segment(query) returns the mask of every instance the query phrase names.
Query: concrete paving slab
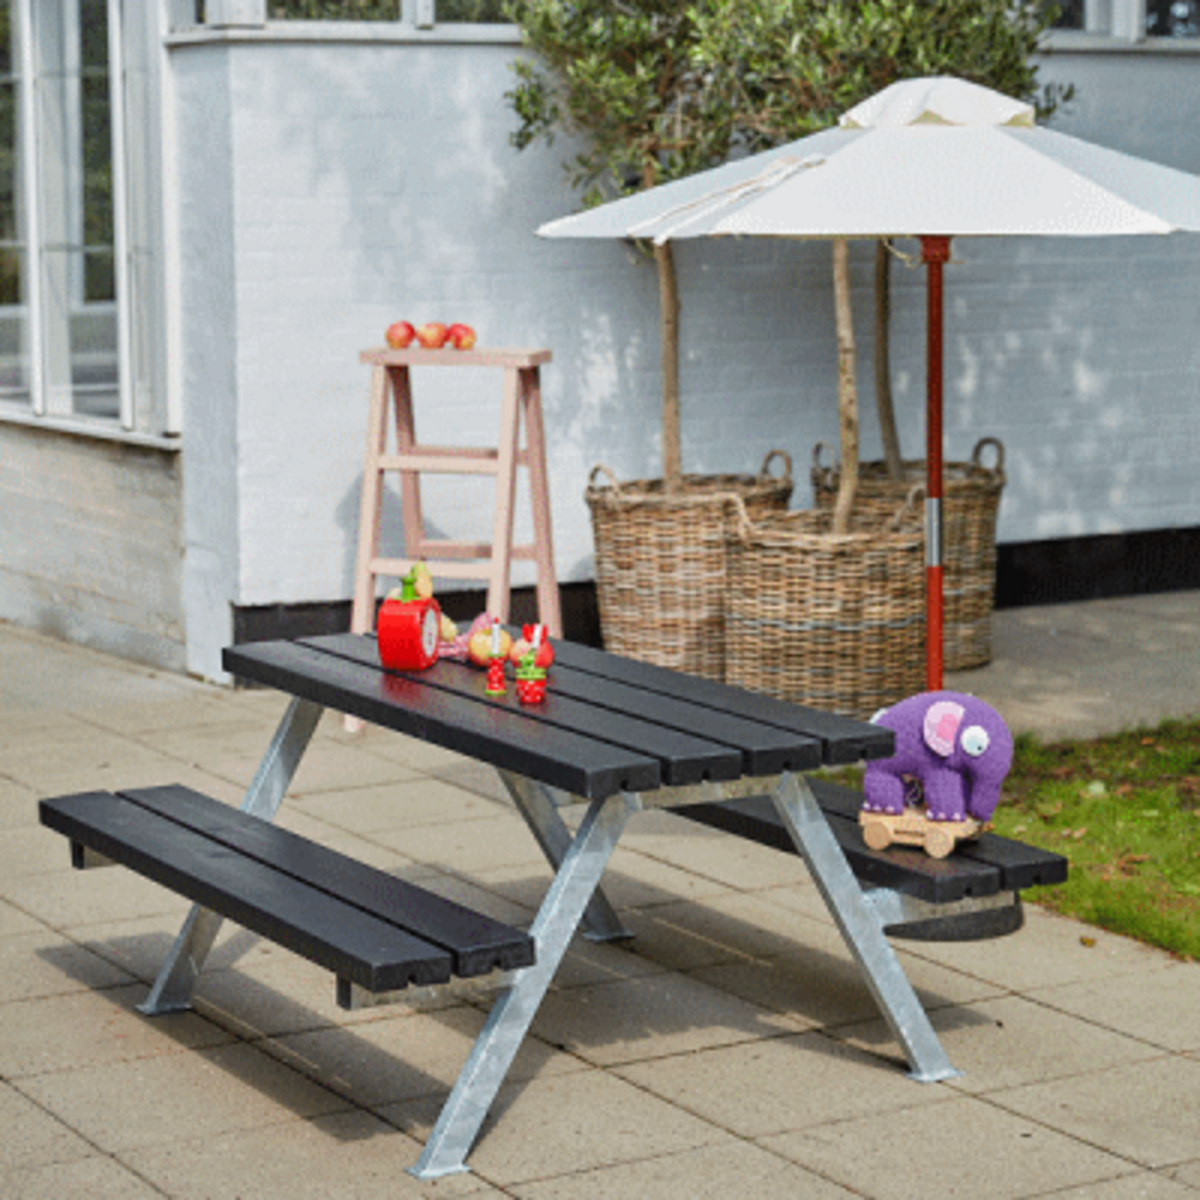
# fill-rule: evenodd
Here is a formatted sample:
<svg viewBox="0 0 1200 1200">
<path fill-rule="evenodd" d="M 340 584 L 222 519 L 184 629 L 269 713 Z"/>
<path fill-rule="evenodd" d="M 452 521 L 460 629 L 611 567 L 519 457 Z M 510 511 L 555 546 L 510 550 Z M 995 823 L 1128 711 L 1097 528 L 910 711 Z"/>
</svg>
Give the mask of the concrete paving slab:
<svg viewBox="0 0 1200 1200">
<path fill-rule="evenodd" d="M 42 1109 L 7 1082 L 0 1081 L 0 1124 L 5 1134 L 0 1140 L 0 1182 L 11 1172 L 56 1163 L 73 1161 L 93 1155 L 93 1148 L 68 1126 Z"/>
<path fill-rule="evenodd" d="M 30 1099 L 110 1155 L 138 1147 L 210 1138 L 222 1134 L 272 1126 L 300 1118 L 312 1118 L 348 1109 L 347 1102 L 252 1046 L 235 1043 L 197 1051 L 39 1075 L 19 1081 L 19 1087 Z"/>
<path fill-rule="evenodd" d="M 640 814 L 634 818 L 621 842 L 622 848 L 712 880 L 733 889 L 755 889 L 804 883 L 809 877 L 802 859 L 742 839 L 732 840 L 726 835 L 662 810 Z"/>
<path fill-rule="evenodd" d="M 808 1027 L 805 1022 L 760 1008 L 684 975 L 658 974 L 604 984 L 548 993 L 532 1025 L 533 1033 L 552 1045 L 562 1046 L 593 1064 L 609 1066 L 678 1055 L 709 1047 L 773 1038 Z"/>
<path fill-rule="evenodd" d="M 160 1200 L 164 1194 L 112 1159 L 102 1156 L 94 1156 L 83 1159 L 9 1171 L 0 1169 L 0 1193 L 8 1200 L 44 1200 L 47 1196 L 59 1200 Z"/>
<path fill-rule="evenodd" d="M 947 674 L 947 686 L 975 694 L 995 705 L 1015 732 L 1033 732 L 1046 741 L 1069 737 L 1089 737 L 1157 723 L 1167 718 L 1192 716 L 1200 711 L 1200 593 L 1192 592 L 1094 601 L 1088 603 L 1004 610 L 993 615 L 994 660 L 982 669 Z"/>
<path fill-rule="evenodd" d="M 503 1087 L 470 1159 L 479 1176 L 510 1192 L 517 1184 L 557 1177 L 578 1177 L 598 1168 L 711 1146 L 733 1144 L 729 1133 L 606 1072 L 592 1069 Z M 389 1107 L 380 1114 L 424 1141 L 438 1109 L 430 1099 Z"/>
<path fill-rule="evenodd" d="M 1086 1075 L 989 1094 L 989 1102 L 1093 1145 L 1103 1146 L 1137 1164 L 1155 1169 L 1194 1160 L 1200 1141 L 1200 1062 L 1186 1057 L 1166 1056 L 1149 1061 L 1127 1064 Z"/>
<path fill-rule="evenodd" d="M 658 1200 L 728 1200 L 733 1197 L 751 1197 L 755 1200 L 848 1200 L 857 1195 L 763 1149 L 745 1142 L 736 1142 L 621 1164 L 616 1166 L 515 1186 L 511 1194 L 522 1200 L 625 1200 L 635 1196 Z"/>
<path fill-rule="evenodd" d="M 1069 1187 L 1090 1186 L 1129 1173 L 1131 1165 L 1120 1157 L 999 1109 L 978 1098 L 961 1097 L 916 1111 L 897 1106 L 886 1117 L 835 1121 L 760 1141 L 767 1148 L 875 1200 L 910 1200 L 915 1196 L 952 1196 L 960 1200 L 1015 1200 L 1048 1195 Z"/>
<path fill-rule="evenodd" d="M 0 935 L 0 1006 L 16 1001 L 29 1000 L 72 992 L 111 988 L 134 983 L 132 977 L 119 966 L 39 924 L 29 932 Z"/>
<path fill-rule="evenodd" d="M 119 1157 L 174 1200 L 244 1200 L 248 1197 L 287 1197 L 291 1200 L 330 1200 L 334 1197 L 363 1198 L 386 1196 L 398 1200 L 421 1197 L 498 1196 L 502 1194 L 475 1175 L 448 1177 L 435 1183 L 423 1183 L 404 1173 L 420 1153 L 420 1146 L 406 1135 L 366 1112 L 337 1113 L 307 1121 L 290 1121 L 265 1128 L 126 1151 Z"/>
<path fill-rule="evenodd" d="M 172 1014 L 151 1020 L 135 1012 L 135 1005 L 144 998 L 144 989 L 137 985 L 10 1002 L 2 1007 L 6 1035 L 0 1041 L 0 1076 L 13 1082 L 49 1074 L 68 1073 L 127 1061 L 187 1056 L 183 1052 L 230 1042 L 230 1034 L 193 1013 Z"/>
<path fill-rule="evenodd" d="M 1200 1192 L 1200 1158 L 1193 1161 L 1165 1170 L 1164 1174 L 1173 1180 L 1190 1187 Z"/>
<path fill-rule="evenodd" d="M 259 1044 L 262 1050 L 359 1106 L 381 1109 L 386 1105 L 421 1096 L 446 1094 L 457 1078 L 484 1023 L 487 1014 L 465 1004 L 414 1014 L 392 1010 L 384 1020 L 268 1039 Z M 507 1078 L 515 1082 L 581 1070 L 584 1064 L 535 1037 L 524 1040 Z"/>
<path fill-rule="evenodd" d="M 373 835 L 375 840 L 410 857 L 445 869 L 472 876 L 496 869 L 526 864 L 544 866 L 546 861 L 538 845 L 521 819 L 517 815 L 501 812 L 494 805 L 484 814 L 452 822 L 440 821 L 434 824 L 406 826 L 398 830 L 378 830 Z"/>
<path fill-rule="evenodd" d="M 975 1094 L 1091 1073 L 1099 1069 L 1158 1057 L 1160 1051 L 1142 1042 L 1089 1023 L 1045 1010 L 1042 1006 L 1021 996 L 1006 996 L 948 1008 L 928 1009 L 932 1024 L 953 1065 L 964 1074 L 946 1083 L 949 1088 Z M 885 1022 L 876 1019 L 866 1025 L 838 1029 L 839 1038 L 876 1054 L 895 1044 Z"/>
<path fill-rule="evenodd" d="M 875 1058 L 815 1032 L 712 1048 L 697 1052 L 619 1066 L 614 1072 L 658 1096 L 740 1136 L 754 1138 L 870 1114 L 889 1114 L 904 1108 L 922 1109 L 924 1123 L 937 1121 L 936 1107 L 952 1102 L 954 1095 L 939 1084 L 920 1084 Z"/>
<path fill-rule="evenodd" d="M 177 915 L 180 921 L 188 908 L 187 902 L 177 895 L 129 871 L 114 866 L 76 872 L 67 865 L 69 853 L 67 841 L 50 830 L 42 830 L 46 839 L 57 844 L 62 855 L 64 869 L 9 878 L 0 875 L 0 896 L 36 919 L 60 930 L 82 929 L 93 923 L 161 915 Z"/>
<path fill-rule="evenodd" d="M 1030 991 L 1029 996 L 1038 1002 L 1106 1028 L 1116 1030 L 1160 1048 L 1175 1051 L 1200 1051 L 1200 964 L 1168 961 L 1159 970 Z"/>
<path fill-rule="evenodd" d="M 1177 1182 L 1165 1175 L 1144 1171 L 1140 1171 L 1114 1180 L 1089 1184 L 1084 1187 L 1074 1188 L 1054 1193 L 1053 1200 L 1195 1200 L 1195 1192 L 1185 1185 Z"/>
<path fill-rule="evenodd" d="M 343 791 L 307 795 L 296 800 L 296 808 L 333 826 L 361 835 L 497 816 L 497 809 L 494 803 L 452 784 L 400 768 L 412 777 L 387 784 Z"/>
<path fill-rule="evenodd" d="M 1157 971 L 1170 964 L 1170 956 L 1136 941 L 1089 926 L 1032 905 L 1026 905 L 1026 927 L 1013 935 L 979 942 L 941 943 L 900 943 L 909 955 L 928 959 L 1009 990 L 1018 991 Z"/>
</svg>

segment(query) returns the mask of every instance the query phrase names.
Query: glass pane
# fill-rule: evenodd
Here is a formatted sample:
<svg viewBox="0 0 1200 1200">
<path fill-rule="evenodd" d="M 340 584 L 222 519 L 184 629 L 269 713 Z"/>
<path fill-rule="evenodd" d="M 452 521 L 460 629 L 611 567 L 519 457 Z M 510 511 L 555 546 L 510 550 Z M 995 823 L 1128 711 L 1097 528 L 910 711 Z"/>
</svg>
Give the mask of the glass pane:
<svg viewBox="0 0 1200 1200">
<path fill-rule="evenodd" d="M 270 0 L 267 13 L 271 19 L 281 19 L 399 21 L 401 0 Z"/>
<path fill-rule="evenodd" d="M 1146 32 L 1148 36 L 1161 37 L 1194 38 L 1200 36 L 1200 0 L 1148 0 L 1146 15 Z"/>
<path fill-rule="evenodd" d="M 23 252 L 15 247 L 0 247 L 0 400 L 28 404 L 30 400 L 30 382 L 27 321 L 27 311 L 23 306 L 23 274 L 25 257 Z"/>
<path fill-rule="evenodd" d="M 40 339 L 44 407 L 47 414 L 118 418 L 120 414 L 114 236 L 112 137 L 109 93 L 106 0 L 41 0 L 37 3 L 39 70 L 38 102 L 41 319 Z"/>
<path fill-rule="evenodd" d="M 13 74 L 18 60 L 16 47 L 13 8 L 14 0 L 0 0 L 0 77 L 8 77 Z"/>
<path fill-rule="evenodd" d="M 107 4 L 106 0 L 79 0 L 80 42 L 80 64 L 85 71 L 94 67 L 106 72 L 108 63 L 108 41 Z"/>
<path fill-rule="evenodd" d="M 16 81 L 0 83 L 0 241 L 18 240 L 19 202 L 18 148 L 19 96 Z"/>
<path fill-rule="evenodd" d="M 438 23 L 460 22 L 465 23 L 507 23 L 508 19 L 503 12 L 504 0 L 437 0 L 436 17 Z"/>
</svg>

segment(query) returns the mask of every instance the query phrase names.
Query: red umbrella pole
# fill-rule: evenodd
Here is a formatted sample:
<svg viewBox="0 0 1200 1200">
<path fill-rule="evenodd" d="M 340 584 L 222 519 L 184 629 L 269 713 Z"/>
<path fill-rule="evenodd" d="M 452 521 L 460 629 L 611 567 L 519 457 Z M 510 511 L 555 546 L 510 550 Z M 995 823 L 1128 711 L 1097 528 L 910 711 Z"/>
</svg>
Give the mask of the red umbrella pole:
<svg viewBox="0 0 1200 1200">
<path fill-rule="evenodd" d="M 927 472 L 925 512 L 926 519 L 927 629 L 927 651 L 926 688 L 932 692 L 943 687 L 943 616 L 944 612 L 942 546 L 943 448 L 942 416 L 943 410 L 943 266 L 950 257 L 950 238 L 941 236 L 922 236 L 922 260 L 927 266 Z"/>
</svg>

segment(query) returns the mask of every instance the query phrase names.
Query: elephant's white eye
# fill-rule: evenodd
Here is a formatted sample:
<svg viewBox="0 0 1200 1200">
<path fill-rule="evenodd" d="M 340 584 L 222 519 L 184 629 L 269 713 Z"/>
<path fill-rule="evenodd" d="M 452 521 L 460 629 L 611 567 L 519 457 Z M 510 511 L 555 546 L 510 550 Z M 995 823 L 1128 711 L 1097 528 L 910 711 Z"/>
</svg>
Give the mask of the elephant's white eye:
<svg viewBox="0 0 1200 1200">
<path fill-rule="evenodd" d="M 985 753 L 990 744 L 990 739 L 986 731 L 981 726 L 971 726 L 962 734 L 961 743 L 964 752 L 971 757 L 980 757 Z"/>
</svg>

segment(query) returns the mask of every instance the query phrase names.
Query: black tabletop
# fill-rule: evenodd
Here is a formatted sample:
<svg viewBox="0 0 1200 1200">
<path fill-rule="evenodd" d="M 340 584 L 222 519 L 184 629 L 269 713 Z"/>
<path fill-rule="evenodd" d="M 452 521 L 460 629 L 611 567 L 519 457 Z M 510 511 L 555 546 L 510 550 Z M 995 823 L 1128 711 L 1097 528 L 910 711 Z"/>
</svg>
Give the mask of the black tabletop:
<svg viewBox="0 0 1200 1200">
<path fill-rule="evenodd" d="M 223 664 L 233 674 L 447 748 L 586 798 L 601 798 L 622 790 L 646 792 L 662 786 L 765 776 L 887 756 L 893 751 L 891 731 L 864 722 L 817 711 L 559 640 L 544 702 L 522 706 L 512 688 L 500 698 L 485 694 L 486 673 L 469 665 L 443 659 L 427 671 L 408 673 L 383 670 L 373 636 L 342 634 L 301 640 L 254 643 L 225 649 Z"/>
</svg>

